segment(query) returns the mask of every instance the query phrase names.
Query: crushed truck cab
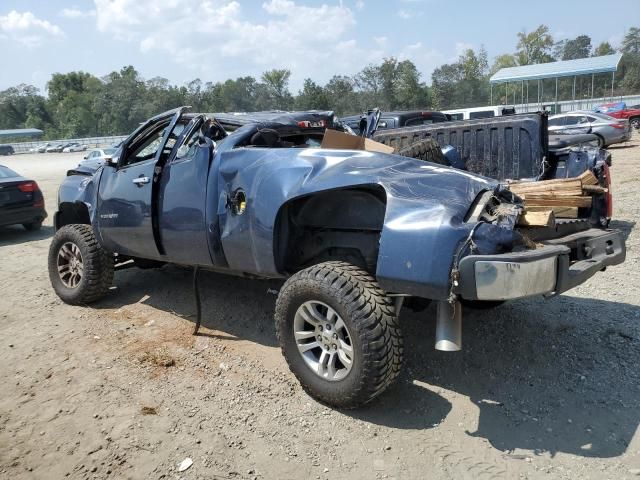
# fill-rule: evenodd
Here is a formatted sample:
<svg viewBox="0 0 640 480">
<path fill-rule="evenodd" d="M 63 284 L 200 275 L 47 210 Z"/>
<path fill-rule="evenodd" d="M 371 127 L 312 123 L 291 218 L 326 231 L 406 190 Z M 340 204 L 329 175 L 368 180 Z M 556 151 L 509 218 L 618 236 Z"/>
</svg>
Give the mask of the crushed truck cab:
<svg viewBox="0 0 640 480">
<path fill-rule="evenodd" d="M 516 225 L 523 210 L 522 200 L 498 181 L 472 173 L 390 153 L 390 147 L 363 142 L 364 149 L 344 149 L 323 143 L 325 130 L 349 131 L 329 112 L 263 115 L 235 126 L 231 133 L 214 117 L 181 108 L 153 117 L 129 136 L 110 160 L 92 170 L 79 167 L 69 172 L 60 189 L 55 235 L 49 253 L 50 278 L 57 295 L 70 304 L 90 303 L 107 294 L 115 271 L 132 265 L 146 268 L 170 263 L 193 267 L 196 273 L 203 269 L 250 277 L 283 279 L 275 309 L 276 330 L 283 354 L 302 386 L 320 401 L 344 408 L 366 403 L 386 389 L 398 375 L 404 354 L 398 316 L 403 303 L 411 308 L 430 300 L 438 301 L 437 349 L 460 349 L 461 302 L 498 301 L 538 295 L 555 295 L 583 282 L 598 271 L 624 261 L 624 239 L 618 231 L 591 228 L 589 221 L 571 221 L 555 232 L 547 231 L 537 240 Z"/>
</svg>

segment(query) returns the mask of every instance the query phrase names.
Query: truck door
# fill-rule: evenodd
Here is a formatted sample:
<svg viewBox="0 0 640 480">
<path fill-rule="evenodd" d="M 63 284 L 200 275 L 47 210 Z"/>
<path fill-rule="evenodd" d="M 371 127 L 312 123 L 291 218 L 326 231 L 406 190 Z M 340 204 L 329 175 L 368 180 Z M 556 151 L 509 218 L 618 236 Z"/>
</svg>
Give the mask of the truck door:
<svg viewBox="0 0 640 480">
<path fill-rule="evenodd" d="M 175 149 L 162 169 L 158 189 L 158 209 L 161 244 L 167 261 L 192 265 L 209 265 L 213 263 L 208 243 L 209 237 L 217 232 L 212 223 L 208 229 L 207 210 L 215 213 L 217 209 L 217 195 L 213 190 L 217 190 L 217 182 L 208 182 L 213 152 L 213 145 L 211 140 L 200 135 L 200 129 L 204 122 L 204 116 L 197 116 L 186 126 Z M 208 205 L 208 201 L 216 205 Z"/>
<path fill-rule="evenodd" d="M 161 250 L 155 230 L 152 195 L 156 164 L 169 155 L 174 144 L 176 135 L 175 130 L 183 109 L 177 109 L 153 118 L 129 137 L 123 146 L 117 165 L 104 167 L 99 186 L 97 208 L 97 219 L 103 244 L 107 249 L 121 254 L 149 258 L 161 258 Z"/>
</svg>

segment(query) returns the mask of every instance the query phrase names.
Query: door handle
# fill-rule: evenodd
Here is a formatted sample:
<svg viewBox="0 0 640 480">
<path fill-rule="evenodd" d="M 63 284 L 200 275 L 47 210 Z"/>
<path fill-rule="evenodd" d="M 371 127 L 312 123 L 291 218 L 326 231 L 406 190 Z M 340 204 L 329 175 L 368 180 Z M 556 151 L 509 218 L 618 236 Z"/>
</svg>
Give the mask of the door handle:
<svg viewBox="0 0 640 480">
<path fill-rule="evenodd" d="M 135 178 L 131 181 L 135 184 L 140 187 L 144 185 L 144 184 L 148 184 L 150 182 L 150 178 L 145 176 L 141 176 L 136 178 Z"/>
</svg>

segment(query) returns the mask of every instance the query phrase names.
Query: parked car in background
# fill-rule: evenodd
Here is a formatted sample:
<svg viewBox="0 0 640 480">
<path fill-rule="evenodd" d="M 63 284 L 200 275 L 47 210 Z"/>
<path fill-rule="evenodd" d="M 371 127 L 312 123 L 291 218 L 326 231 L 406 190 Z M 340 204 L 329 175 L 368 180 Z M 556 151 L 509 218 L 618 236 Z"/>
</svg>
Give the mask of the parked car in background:
<svg viewBox="0 0 640 480">
<path fill-rule="evenodd" d="M 7 155 L 12 155 L 15 153 L 14 148 L 10 145 L 0 145 L 0 155 L 9 156 Z"/>
<path fill-rule="evenodd" d="M 51 143 L 47 142 L 36 146 L 29 149 L 29 152 L 34 153 L 44 153 L 49 146 L 51 146 Z"/>
<path fill-rule="evenodd" d="M 447 110 L 443 111 L 451 121 L 468 120 L 487 118 L 498 117 L 506 115 L 514 115 L 516 112 L 515 107 L 502 105 L 503 106 L 492 106 L 457 109 Z"/>
<path fill-rule="evenodd" d="M 633 128 L 640 129 L 640 105 L 627 106 L 625 102 L 616 102 L 614 103 L 608 103 L 597 106 L 594 110 L 597 113 L 602 113 L 618 119 L 627 119 Z"/>
<path fill-rule="evenodd" d="M 113 155 L 117 152 L 117 148 L 105 148 L 103 149 L 94 149 L 90 151 L 85 155 L 83 160 L 78 165 L 78 167 L 72 170 L 76 174 L 92 174 L 107 161 L 112 159 Z"/>
<path fill-rule="evenodd" d="M 5 166 L 0 165 L 0 226 L 22 224 L 26 230 L 36 230 L 40 228 L 43 221 L 47 216 L 45 208 L 43 195 L 38 185 L 35 181 L 23 177 Z"/>
<path fill-rule="evenodd" d="M 45 150 L 46 153 L 52 153 L 56 152 L 57 153 L 62 152 L 63 149 L 66 145 L 67 144 L 57 143 L 56 144 L 52 144 L 48 147 Z"/>
<path fill-rule="evenodd" d="M 74 152 L 78 152 L 87 150 L 88 146 L 86 145 L 82 145 L 78 143 L 71 143 L 73 144 L 69 144 L 63 148 L 62 152 L 67 153 Z"/>
<path fill-rule="evenodd" d="M 444 113 L 437 111 L 431 111 L 418 110 L 414 111 L 400 111 L 382 112 L 376 129 L 381 130 L 399 128 L 407 126 L 415 126 L 448 121 L 447 117 Z M 356 134 L 360 134 L 360 122 L 363 115 L 354 115 L 340 118 L 340 121 L 351 128 Z"/>
<path fill-rule="evenodd" d="M 588 111 L 574 111 L 551 116 L 549 119 L 549 133 L 556 134 L 593 134 L 597 136 L 600 148 L 630 140 L 631 136 L 631 127 L 628 120 L 614 118 L 606 114 L 597 113 Z"/>
</svg>

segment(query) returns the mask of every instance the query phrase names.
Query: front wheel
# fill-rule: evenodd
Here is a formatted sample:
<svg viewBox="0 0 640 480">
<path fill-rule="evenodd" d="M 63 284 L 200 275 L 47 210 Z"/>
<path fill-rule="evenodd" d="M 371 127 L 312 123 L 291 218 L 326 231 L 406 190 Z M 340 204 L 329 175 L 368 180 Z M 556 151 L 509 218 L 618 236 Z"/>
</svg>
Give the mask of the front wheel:
<svg viewBox="0 0 640 480">
<path fill-rule="evenodd" d="M 114 268 L 113 257 L 102 248 L 95 238 L 91 225 L 75 224 L 62 227 L 54 236 L 49 250 L 48 265 L 50 281 L 57 295 L 66 303 L 77 305 L 93 302 L 103 297 L 111 286 Z"/>
<path fill-rule="evenodd" d="M 284 356 L 291 370 L 309 394 L 320 401 L 339 408 L 353 408 L 368 402 L 385 390 L 399 374 L 403 357 L 402 337 L 396 313 L 391 299 L 381 290 L 376 281 L 369 273 L 349 263 L 333 261 L 319 264 L 301 271 L 289 278 L 282 288 L 277 299 L 275 316 L 277 336 Z"/>
</svg>

